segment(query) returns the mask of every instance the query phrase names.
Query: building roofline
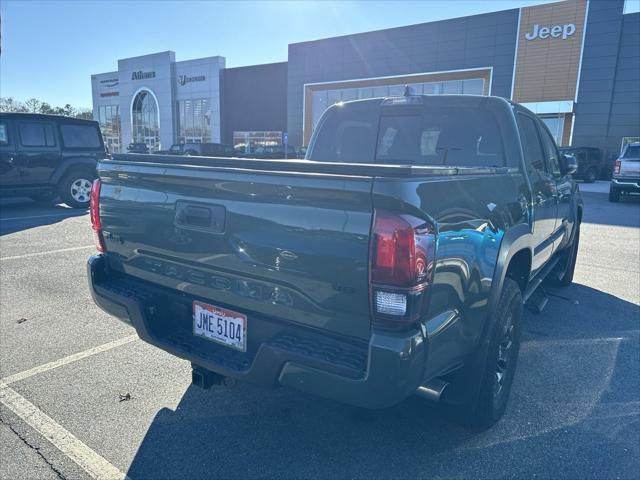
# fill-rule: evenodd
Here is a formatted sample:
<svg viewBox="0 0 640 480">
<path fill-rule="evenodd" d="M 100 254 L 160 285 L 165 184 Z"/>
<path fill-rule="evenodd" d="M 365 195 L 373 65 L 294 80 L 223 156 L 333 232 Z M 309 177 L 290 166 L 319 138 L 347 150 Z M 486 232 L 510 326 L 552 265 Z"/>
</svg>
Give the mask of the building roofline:
<svg viewBox="0 0 640 480">
<path fill-rule="evenodd" d="M 380 29 L 333 36 L 298 42 L 289 43 L 289 47 L 294 46 L 320 42 L 337 39 L 343 39 L 349 37 L 361 36 L 375 33 L 386 32 L 393 30 L 398 30 L 406 28 L 435 24 L 459 20 L 492 15 L 508 12 L 519 11 L 520 8 L 510 8 L 512 9 L 499 10 L 495 11 L 455 17 L 438 20 L 402 25 Z M 558 2 L 550 2 L 550 4 L 555 3 L 560 3 L 566 0 L 561 0 Z"/>
<path fill-rule="evenodd" d="M 227 71 L 228 70 L 235 70 L 248 68 L 261 67 L 266 67 L 280 65 L 287 65 L 289 61 L 283 61 L 281 62 L 274 62 L 258 64 L 254 64 L 241 66 L 231 67 L 224 68 L 223 70 Z"/>
</svg>

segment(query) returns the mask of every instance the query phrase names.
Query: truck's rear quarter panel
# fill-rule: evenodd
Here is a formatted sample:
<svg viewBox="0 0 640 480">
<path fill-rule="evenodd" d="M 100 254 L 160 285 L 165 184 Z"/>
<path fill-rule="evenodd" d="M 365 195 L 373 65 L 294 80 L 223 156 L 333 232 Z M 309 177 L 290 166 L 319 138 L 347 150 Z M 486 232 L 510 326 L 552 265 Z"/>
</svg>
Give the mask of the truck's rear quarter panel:
<svg viewBox="0 0 640 480">
<path fill-rule="evenodd" d="M 425 368 L 425 378 L 437 374 L 464 358 L 476 345 L 485 325 L 489 296 L 502 238 L 506 229 L 513 225 L 527 221 L 526 200 L 528 193 L 526 181 L 522 173 L 487 173 L 475 175 L 436 176 L 411 179 L 379 178 L 374 182 L 373 197 L 374 207 L 404 211 L 433 221 L 437 228 L 436 260 L 433 280 L 424 316 L 429 336 L 429 358 Z"/>
</svg>

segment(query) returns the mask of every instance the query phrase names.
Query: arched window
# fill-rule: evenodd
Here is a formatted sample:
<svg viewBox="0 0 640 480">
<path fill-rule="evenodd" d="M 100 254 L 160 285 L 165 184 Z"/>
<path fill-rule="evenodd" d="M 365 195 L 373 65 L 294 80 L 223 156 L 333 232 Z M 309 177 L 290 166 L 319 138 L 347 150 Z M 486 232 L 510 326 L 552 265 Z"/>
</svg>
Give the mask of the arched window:
<svg viewBox="0 0 640 480">
<path fill-rule="evenodd" d="M 148 146 L 150 151 L 154 151 L 160 149 L 159 134 L 159 123 L 158 106 L 155 98 L 148 90 L 141 90 L 135 97 L 132 104 L 132 139 L 133 143 L 144 143 Z"/>
</svg>

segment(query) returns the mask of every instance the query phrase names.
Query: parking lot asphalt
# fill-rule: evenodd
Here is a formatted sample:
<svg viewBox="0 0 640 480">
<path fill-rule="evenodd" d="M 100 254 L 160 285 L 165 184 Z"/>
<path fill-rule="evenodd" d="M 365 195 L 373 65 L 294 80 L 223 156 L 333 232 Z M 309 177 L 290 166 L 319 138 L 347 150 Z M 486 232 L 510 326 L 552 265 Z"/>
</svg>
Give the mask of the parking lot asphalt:
<svg viewBox="0 0 640 480">
<path fill-rule="evenodd" d="M 634 198 L 612 205 L 604 193 L 584 193 L 585 210 L 575 283 L 564 290 L 546 287 L 550 294 L 549 304 L 541 315 L 527 314 L 519 366 L 506 415 L 494 428 L 482 433 L 468 432 L 438 406 L 413 397 L 390 409 L 366 412 L 288 389 L 265 390 L 240 383 L 204 391 L 190 385 L 190 365 L 138 340 L 131 328 L 108 316 L 93 304 L 86 285 L 85 260 L 93 251 L 88 214 L 59 206 L 43 208 L 21 200 L 0 202 L 0 479 L 128 477 L 132 479 L 185 478 L 480 478 L 637 478 L 640 465 L 640 202 Z"/>
</svg>

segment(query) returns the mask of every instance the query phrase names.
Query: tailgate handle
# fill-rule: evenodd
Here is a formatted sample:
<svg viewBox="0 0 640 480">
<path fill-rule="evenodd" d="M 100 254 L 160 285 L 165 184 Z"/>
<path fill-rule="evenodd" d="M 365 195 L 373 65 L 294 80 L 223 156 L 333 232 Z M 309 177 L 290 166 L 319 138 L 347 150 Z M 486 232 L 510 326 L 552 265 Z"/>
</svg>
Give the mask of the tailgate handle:
<svg viewBox="0 0 640 480">
<path fill-rule="evenodd" d="M 183 211 L 184 214 L 182 218 L 187 225 L 201 227 L 206 227 L 210 226 L 211 222 L 211 212 L 208 208 L 196 206 L 187 206 Z"/>
<path fill-rule="evenodd" d="M 217 206 L 195 205 L 184 202 L 177 202 L 176 207 L 175 224 L 180 227 L 210 230 L 214 232 L 222 232 L 224 228 L 225 218 L 225 209 L 221 206 Z"/>
</svg>

